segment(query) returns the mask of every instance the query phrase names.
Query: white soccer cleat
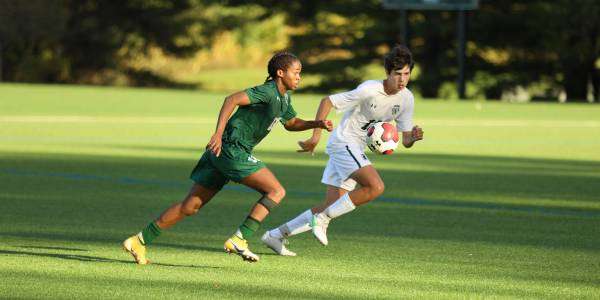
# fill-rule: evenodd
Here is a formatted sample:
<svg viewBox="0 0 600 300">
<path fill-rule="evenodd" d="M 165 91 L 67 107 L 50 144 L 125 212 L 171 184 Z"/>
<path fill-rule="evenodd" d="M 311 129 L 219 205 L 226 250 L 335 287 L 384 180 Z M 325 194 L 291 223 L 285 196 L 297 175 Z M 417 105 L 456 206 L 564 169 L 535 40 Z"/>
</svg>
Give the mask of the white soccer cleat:
<svg viewBox="0 0 600 300">
<path fill-rule="evenodd" d="M 296 253 L 289 250 L 285 247 L 287 240 L 282 238 L 282 239 L 272 237 L 269 233 L 269 231 L 268 231 L 262 236 L 261 240 L 264 244 L 278 254 L 284 256 L 294 256 L 298 255 Z"/>
<path fill-rule="evenodd" d="M 319 214 L 314 214 L 311 220 L 311 224 L 313 234 L 321 244 L 325 246 L 328 245 L 327 230 L 329 224 L 330 218 L 329 218 L 322 213 L 317 213 Z"/>
</svg>

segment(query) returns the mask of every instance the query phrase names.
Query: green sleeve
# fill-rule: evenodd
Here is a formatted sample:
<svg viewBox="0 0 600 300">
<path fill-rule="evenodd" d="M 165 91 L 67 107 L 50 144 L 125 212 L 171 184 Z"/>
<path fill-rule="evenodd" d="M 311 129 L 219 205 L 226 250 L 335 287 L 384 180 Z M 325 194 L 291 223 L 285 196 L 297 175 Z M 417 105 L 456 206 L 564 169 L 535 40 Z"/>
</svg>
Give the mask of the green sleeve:
<svg viewBox="0 0 600 300">
<path fill-rule="evenodd" d="M 272 91 L 273 90 L 266 85 L 259 85 L 261 86 L 257 86 L 250 88 L 246 89 L 245 91 L 248 96 L 251 103 L 251 104 L 262 103 L 270 103 L 273 98 Z"/>
<path fill-rule="evenodd" d="M 297 114 L 290 103 L 288 106 L 287 110 L 286 112 L 282 114 L 280 121 L 283 125 L 284 124 L 291 119 L 295 117 L 296 117 Z"/>
</svg>

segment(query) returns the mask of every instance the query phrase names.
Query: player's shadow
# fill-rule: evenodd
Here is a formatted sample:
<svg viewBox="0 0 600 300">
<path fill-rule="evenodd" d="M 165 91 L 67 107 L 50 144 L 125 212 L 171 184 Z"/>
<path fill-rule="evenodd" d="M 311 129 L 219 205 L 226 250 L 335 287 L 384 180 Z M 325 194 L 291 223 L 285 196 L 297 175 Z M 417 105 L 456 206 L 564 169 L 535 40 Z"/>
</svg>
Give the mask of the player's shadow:
<svg viewBox="0 0 600 300">
<path fill-rule="evenodd" d="M 71 260 L 85 262 L 115 263 L 128 264 L 134 264 L 134 262 L 130 260 L 122 260 L 88 255 L 68 254 L 59 253 L 37 252 L 27 251 L 21 250 L 17 251 L 13 250 L 6 250 L 0 249 L 0 254 L 9 255 L 29 256 L 50 258 L 54 258 L 66 260 Z M 220 267 L 200 265 L 181 265 L 177 264 L 157 263 L 151 263 L 151 265 L 171 267 L 194 268 L 220 268 Z M 23 248 L 43 248 L 45 247 L 40 247 L 20 246 Z M 82 251 L 88 251 L 87 249 Z"/>
<path fill-rule="evenodd" d="M 49 240 L 60 242 L 82 242 L 109 243 L 118 246 L 120 241 L 116 237 L 107 236 L 71 233 L 62 233 L 38 231 L 34 232 L 26 232 L 12 231 L 10 232 L 0 232 L 0 236 L 15 237 Z M 223 247 L 215 247 L 200 245 L 195 245 L 180 243 L 172 243 L 160 241 L 153 244 L 152 247 L 161 247 L 197 251 L 203 251 L 217 253 L 224 253 Z M 90 251 L 85 249 L 51 246 L 43 246 L 21 245 L 20 248 L 28 249 L 72 251 L 81 252 Z"/>
<path fill-rule="evenodd" d="M 167 243 L 161 242 L 156 242 L 153 246 L 166 247 L 179 249 L 186 250 L 199 251 L 203 251 L 217 253 L 225 253 L 223 248 L 206 246 L 202 246 L 185 244 Z"/>
<path fill-rule="evenodd" d="M 89 251 L 89 250 L 77 248 L 62 247 L 50 246 L 38 246 L 24 245 L 20 245 L 22 246 L 17 246 L 21 248 L 31 249 L 50 250 L 56 250 L 71 251 L 84 252 Z"/>
<path fill-rule="evenodd" d="M 333 236 L 399 236 L 422 239 L 528 245 L 556 248 L 583 249 L 598 249 L 598 233 L 600 162 L 573 160 L 434 154 L 401 154 L 389 157 L 370 157 L 386 183 L 384 197 L 339 220 L 331 227 Z M 118 157 L 106 156 L 8 153 L 0 159 L 0 166 L 21 172 L 0 171 L 0 176 L 13 184 L 4 184 L 0 199 L 5 205 L 0 212 L 1 235 L 71 241 L 118 242 L 133 230 L 138 230 L 169 205 L 185 196 L 190 185 L 188 175 L 201 151 L 183 147 L 153 147 L 149 150 L 160 150 L 189 152 L 189 158 L 139 157 Z M 188 245 L 189 241 L 198 239 L 200 244 L 220 246 L 245 217 L 260 194 L 230 183 L 197 216 L 187 219 L 159 240 L 157 245 L 182 249 L 219 252 L 221 248 Z M 321 152 L 312 157 L 289 151 L 257 151 L 256 156 L 262 159 L 275 174 L 287 191 L 286 199 L 263 224 L 264 229 L 277 226 L 323 200 L 325 190 L 320 180 L 327 157 Z M 1 226 L 15 220 L 14 215 L 49 225 L 49 232 L 41 232 L 17 221 L 15 226 Z M 36 192 L 26 189 L 27 182 L 37 182 Z M 124 177 L 140 180 L 119 180 Z M 179 241 L 174 244 L 169 237 Z"/>
</svg>

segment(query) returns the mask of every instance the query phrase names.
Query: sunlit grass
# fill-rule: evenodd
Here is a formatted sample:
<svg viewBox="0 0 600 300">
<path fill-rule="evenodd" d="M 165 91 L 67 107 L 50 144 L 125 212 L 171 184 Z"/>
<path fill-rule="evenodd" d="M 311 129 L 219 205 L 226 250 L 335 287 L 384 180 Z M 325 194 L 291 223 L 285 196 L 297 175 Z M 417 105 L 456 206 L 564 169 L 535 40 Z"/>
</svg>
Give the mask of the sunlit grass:
<svg viewBox="0 0 600 300">
<path fill-rule="evenodd" d="M 196 216 L 182 222 L 159 238 L 149 250 L 153 265 L 142 267 L 132 264 L 130 258 L 120 251 L 119 241 L 139 230 L 171 203 L 182 199 L 190 184 L 188 176 L 210 136 L 224 94 L 186 91 L 2 84 L 0 88 L 0 272 L 0 298 L 311 298 L 315 299 L 414 298 L 595 298 L 600 292 L 600 233 L 600 152 L 599 107 L 588 105 L 511 104 L 483 102 L 417 101 L 415 121 L 425 129 L 426 140 L 411 149 L 401 149 L 391 157 L 370 157 L 386 182 L 385 196 L 331 223 L 329 247 L 322 248 L 309 233 L 291 239 L 290 247 L 301 256 L 293 258 L 276 257 L 255 238 L 250 243 L 263 260 L 253 266 L 221 252 L 222 242 L 235 230 L 259 195 L 232 183 Z M 296 141 L 310 136 L 308 132 L 289 133 L 278 127 L 256 148 L 256 156 L 266 162 L 288 191 L 286 199 L 265 222 L 263 229 L 274 227 L 322 200 L 324 188 L 319 182 L 327 157 L 323 152 L 326 135 L 314 156 L 295 153 Z M 301 117 L 311 118 L 322 95 L 293 95 L 293 104 Z"/>
</svg>

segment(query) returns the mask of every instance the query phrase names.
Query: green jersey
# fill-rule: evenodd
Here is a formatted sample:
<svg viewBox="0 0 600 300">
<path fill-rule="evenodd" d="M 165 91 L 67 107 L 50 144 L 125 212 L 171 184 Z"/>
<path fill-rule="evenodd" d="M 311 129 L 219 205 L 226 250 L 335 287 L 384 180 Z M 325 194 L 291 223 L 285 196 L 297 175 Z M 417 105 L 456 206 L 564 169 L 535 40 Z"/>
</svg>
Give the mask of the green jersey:
<svg viewBox="0 0 600 300">
<path fill-rule="evenodd" d="M 225 154 L 236 152 L 240 150 L 250 153 L 255 146 L 268 134 L 277 122 L 285 123 L 297 115 L 291 104 L 291 100 L 289 91 L 282 95 L 278 91 L 276 83 L 272 80 L 260 85 L 245 90 L 252 104 L 244 106 L 239 106 L 237 110 L 227 123 L 222 139 L 222 148 Z"/>
<path fill-rule="evenodd" d="M 222 139 L 221 155 L 218 157 L 209 150 L 205 151 L 190 176 L 196 183 L 215 190 L 219 190 L 230 180 L 237 182 L 265 167 L 264 163 L 253 156 L 250 151 L 266 136 L 277 122 L 285 123 L 296 116 L 296 113 L 291 105 L 289 92 L 281 96 L 274 81 L 268 81 L 262 85 L 250 88 L 245 91 L 250 99 L 251 105 L 240 106 L 233 116 L 228 120 Z"/>
</svg>

